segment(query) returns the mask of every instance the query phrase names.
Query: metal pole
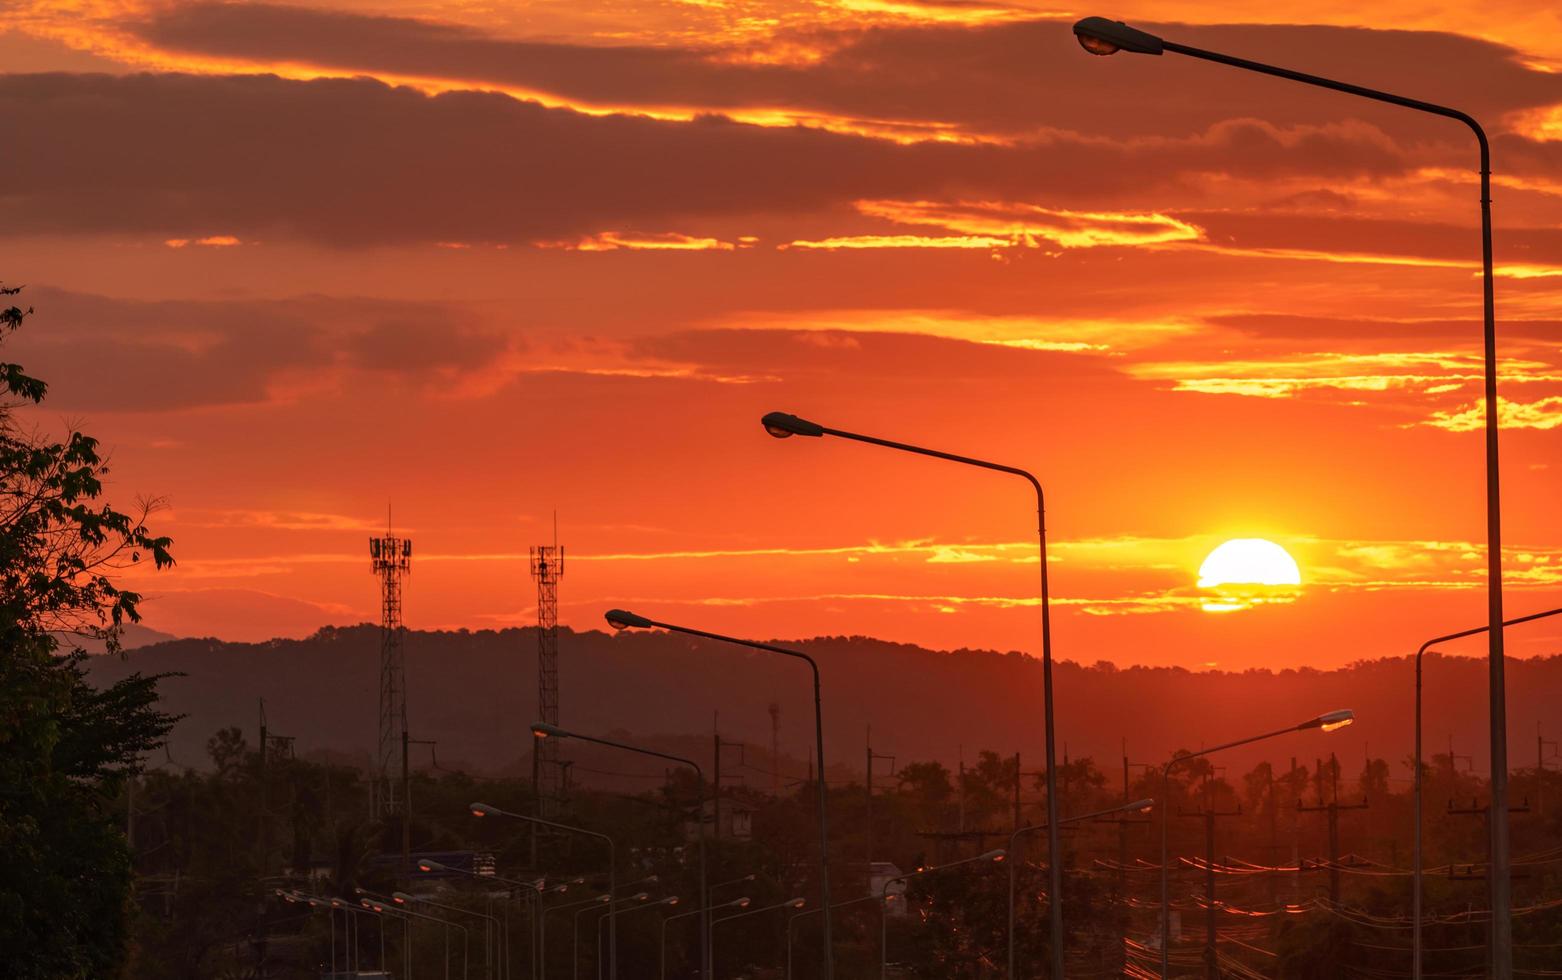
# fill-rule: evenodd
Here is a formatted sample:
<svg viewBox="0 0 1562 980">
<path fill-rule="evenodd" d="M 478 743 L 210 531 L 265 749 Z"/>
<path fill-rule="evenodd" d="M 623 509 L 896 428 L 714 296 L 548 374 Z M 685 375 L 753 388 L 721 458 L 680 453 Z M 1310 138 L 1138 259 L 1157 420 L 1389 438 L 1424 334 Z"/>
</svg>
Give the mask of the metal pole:
<svg viewBox="0 0 1562 980">
<path fill-rule="evenodd" d="M 827 786 L 823 745 L 822 704 L 818 666 L 809 658 L 813 676 L 816 737 L 818 812 L 820 836 L 820 882 L 824 955 L 822 980 L 833 980 L 833 948 L 830 906 L 828 846 Z"/>
<path fill-rule="evenodd" d="M 1445 117 L 1464 123 L 1478 140 L 1479 156 L 1483 298 L 1483 375 L 1488 581 L 1488 650 L 1491 804 L 1494 812 L 1490 825 L 1491 867 L 1488 881 L 1492 914 L 1493 976 L 1496 980 L 1512 980 L 1511 865 L 1509 839 L 1507 740 L 1503 622 L 1498 401 L 1490 185 L 1490 146 L 1484 130 L 1474 118 L 1461 111 L 1360 86 L 1170 42 L 1160 44 L 1167 51 Z"/>
<path fill-rule="evenodd" d="M 799 651 L 682 626 L 652 620 L 619 610 L 612 610 L 607 615 L 607 620 L 617 628 L 634 627 L 655 627 L 796 658 L 805 661 L 812 670 L 816 736 L 815 743 L 816 781 L 820 838 L 821 907 L 828 910 L 830 894 L 829 885 L 827 790 L 823 741 L 821 684 L 818 665 L 811 656 Z M 833 946 L 830 917 L 827 910 L 824 915 L 823 936 L 822 980 L 833 980 Z"/>
<path fill-rule="evenodd" d="M 1020 468 L 823 426 L 782 413 L 769 413 L 761 421 L 772 435 L 832 436 L 1018 476 L 1030 483 L 1036 495 L 1037 510 L 1043 671 L 1049 873 L 1052 980 L 1064 980 L 1063 968 L 1062 865 L 1057 792 L 1049 583 L 1045 526 L 1045 504 L 1042 486 L 1033 474 Z"/>
<path fill-rule="evenodd" d="M 1422 913 L 1423 897 L 1423 793 L 1422 776 L 1423 762 L 1422 739 L 1423 659 L 1430 648 L 1438 644 L 1487 632 L 1489 628 L 1484 626 L 1448 634 L 1428 640 L 1419 647 L 1415 656 L 1415 721 L 1413 794 L 1414 798 L 1413 887 L 1412 980 L 1421 980 L 1423 964 Z M 1562 614 L 1562 608 L 1556 608 L 1508 620 L 1501 623 L 1504 628 Z"/>
</svg>

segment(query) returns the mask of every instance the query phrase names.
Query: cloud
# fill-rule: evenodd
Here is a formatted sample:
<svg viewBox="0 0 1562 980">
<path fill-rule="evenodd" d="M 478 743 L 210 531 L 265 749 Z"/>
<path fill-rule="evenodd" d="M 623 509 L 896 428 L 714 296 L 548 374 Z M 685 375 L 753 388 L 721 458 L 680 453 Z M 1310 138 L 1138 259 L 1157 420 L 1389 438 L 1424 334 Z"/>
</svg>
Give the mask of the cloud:
<svg viewBox="0 0 1562 980">
<path fill-rule="evenodd" d="M 333 373 L 351 370 L 390 371 L 416 381 L 432 371 L 448 374 L 479 371 L 511 342 L 474 328 L 465 312 L 455 305 L 310 296 L 287 299 L 177 300 L 156 301 L 121 299 L 42 288 L 31 292 L 39 314 L 9 344 L 29 371 L 50 381 L 49 408 L 127 411 L 163 411 L 208 406 L 254 404 L 293 397 L 301 388 L 330 381 Z"/>
<path fill-rule="evenodd" d="M 642 44 L 518 40 L 451 23 L 264 4 L 189 3 L 163 7 L 127 28 L 156 50 L 268 67 L 291 65 L 510 89 L 581 107 L 769 115 L 781 124 L 808 118 L 819 124 L 936 138 L 962 133 L 1008 136 L 1047 126 L 1118 136 L 1187 134 L 1232 117 L 1261 116 L 1285 123 L 1318 122 L 1369 112 L 1410 126 L 1419 122 L 1411 113 L 1367 108 L 1364 102 L 1233 80 L 1231 71 L 1162 59 L 1089 60 L 1077 49 L 1067 18 L 978 25 L 968 4 L 954 23 L 795 31 L 757 43 L 705 36 L 697 47 L 676 36 Z M 1368 83 L 1363 65 L 1424 100 L 1459 105 L 1486 119 L 1562 101 L 1562 78 L 1528 67 L 1511 49 L 1476 39 L 1438 33 L 1331 27 L 1149 24 L 1187 43 Z M 895 4 L 899 9 L 933 10 L 926 4 Z M 868 12 L 859 5 L 851 8 L 860 23 Z M 1457 74 L 1442 69 L 1448 63 L 1464 66 Z"/>
<path fill-rule="evenodd" d="M 1498 423 L 1505 429 L 1522 429 L 1550 430 L 1562 426 L 1562 396 L 1551 396 L 1528 402 L 1498 398 Z M 1417 424 L 1458 432 L 1477 431 L 1485 427 L 1485 412 L 1483 403 L 1476 402 L 1451 411 L 1437 411 L 1428 419 Z"/>
<path fill-rule="evenodd" d="M 335 244 L 568 242 L 614 229 L 674 229 L 693 240 L 707 238 L 703 223 L 753 214 L 854 216 L 854 201 L 1013 201 L 1136 198 L 1187 186 L 1182 175 L 1216 168 L 1345 176 L 1403 171 L 1402 154 L 1371 127 L 1354 124 L 1288 129 L 1251 121 L 1222 123 L 1186 139 L 1147 138 L 1121 143 L 1053 131 L 1011 146 L 903 145 L 806 129 L 751 126 L 713 118 L 678 123 L 626 116 L 595 117 L 475 91 L 429 95 L 364 79 L 295 82 L 268 76 L 31 76 L 0 76 L 0 127 L 26 137 L 30 151 L 12 158 L 7 185 L 7 217 L 11 234 L 107 233 L 163 240 L 209 237 L 214 227 L 241 241 L 301 239 Z M 1060 237 L 1082 234 L 1084 226 L 1143 232 L 1142 221 L 1101 204 L 1087 211 L 1020 203 L 1022 215 L 996 215 L 1008 233 L 1018 225 Z M 1152 232 L 1188 233 L 1161 215 Z"/>
</svg>

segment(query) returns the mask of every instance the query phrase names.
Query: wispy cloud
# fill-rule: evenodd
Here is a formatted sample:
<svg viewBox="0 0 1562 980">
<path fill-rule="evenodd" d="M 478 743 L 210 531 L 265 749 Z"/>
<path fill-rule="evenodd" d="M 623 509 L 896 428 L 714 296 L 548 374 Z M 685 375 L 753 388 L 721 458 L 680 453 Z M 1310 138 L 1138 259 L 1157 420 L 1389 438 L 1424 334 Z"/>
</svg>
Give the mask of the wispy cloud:
<svg viewBox="0 0 1562 980">
<path fill-rule="evenodd" d="M 1498 399 L 1498 418 L 1501 426 L 1508 429 L 1525 428 L 1541 430 L 1549 430 L 1562 426 L 1562 396 L 1552 396 L 1529 402 L 1522 402 L 1503 399 Z M 1434 412 L 1431 418 L 1415 424 L 1445 429 L 1449 431 L 1462 432 L 1479 430 L 1485 426 L 1485 412 L 1483 403 L 1476 402 L 1455 410 Z"/>
</svg>

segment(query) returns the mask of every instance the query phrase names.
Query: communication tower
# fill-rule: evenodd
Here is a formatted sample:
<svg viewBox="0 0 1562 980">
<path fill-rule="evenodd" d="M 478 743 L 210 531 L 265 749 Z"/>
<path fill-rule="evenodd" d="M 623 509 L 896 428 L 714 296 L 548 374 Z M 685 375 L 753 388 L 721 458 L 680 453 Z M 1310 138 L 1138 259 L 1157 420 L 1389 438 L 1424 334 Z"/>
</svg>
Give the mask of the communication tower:
<svg viewBox="0 0 1562 980">
<path fill-rule="evenodd" d="M 376 766 L 373 788 L 373 801 L 376 814 L 398 814 L 405 803 L 397 787 L 404 781 L 407 722 L 405 696 L 404 629 L 402 623 L 402 597 L 403 579 L 410 572 L 411 540 L 394 536 L 388 528 L 384 536 L 370 538 L 369 545 L 372 568 L 381 583 L 382 625 Z"/>
<path fill-rule="evenodd" d="M 538 701 L 540 720 L 551 725 L 559 724 L 558 647 L 558 584 L 564 572 L 564 549 L 556 542 L 552 545 L 543 545 L 530 548 L 530 571 L 537 583 Z M 563 791 L 563 774 L 558 755 L 558 738 L 532 739 L 534 752 L 538 753 L 536 764 L 538 802 L 545 815 L 552 812 Z"/>
</svg>

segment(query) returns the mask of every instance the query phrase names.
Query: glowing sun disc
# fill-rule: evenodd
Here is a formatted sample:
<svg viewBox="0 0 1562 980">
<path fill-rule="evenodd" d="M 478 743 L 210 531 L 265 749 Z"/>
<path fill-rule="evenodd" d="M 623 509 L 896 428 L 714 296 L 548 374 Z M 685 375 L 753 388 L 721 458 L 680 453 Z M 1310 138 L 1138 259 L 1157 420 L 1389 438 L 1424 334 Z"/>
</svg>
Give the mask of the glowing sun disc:
<svg viewBox="0 0 1562 980">
<path fill-rule="evenodd" d="M 1299 567 L 1293 558 L 1279 545 L 1265 539 L 1253 538 L 1239 538 L 1226 541 L 1214 549 L 1205 559 L 1199 569 L 1198 585 L 1202 588 L 1212 588 L 1229 585 L 1295 586 L 1302 584 Z"/>
</svg>

